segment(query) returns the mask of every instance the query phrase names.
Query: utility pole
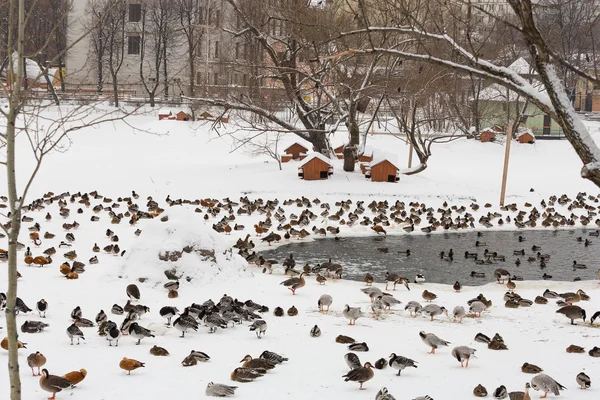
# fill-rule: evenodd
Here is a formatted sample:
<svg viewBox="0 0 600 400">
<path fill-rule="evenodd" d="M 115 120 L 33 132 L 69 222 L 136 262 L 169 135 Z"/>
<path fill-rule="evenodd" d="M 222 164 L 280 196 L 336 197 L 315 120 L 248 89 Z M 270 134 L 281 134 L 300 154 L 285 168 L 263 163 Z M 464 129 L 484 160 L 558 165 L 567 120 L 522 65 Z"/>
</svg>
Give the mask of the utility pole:
<svg viewBox="0 0 600 400">
<path fill-rule="evenodd" d="M 514 124 L 512 122 L 508 124 L 507 129 L 506 142 L 504 162 L 502 181 L 501 187 L 500 206 L 504 206 L 507 178 L 509 162 L 510 150 L 513 132 L 513 128 Z"/>
</svg>

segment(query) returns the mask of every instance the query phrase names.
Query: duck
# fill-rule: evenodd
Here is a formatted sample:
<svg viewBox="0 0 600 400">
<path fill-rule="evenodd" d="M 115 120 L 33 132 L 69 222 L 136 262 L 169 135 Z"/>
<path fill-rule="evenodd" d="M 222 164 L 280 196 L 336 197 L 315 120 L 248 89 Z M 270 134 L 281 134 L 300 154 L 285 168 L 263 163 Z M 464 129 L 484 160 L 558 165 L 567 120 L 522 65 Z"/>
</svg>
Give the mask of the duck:
<svg viewBox="0 0 600 400">
<path fill-rule="evenodd" d="M 298 314 L 298 310 L 295 306 L 291 306 L 287 311 L 288 316 L 297 316 Z"/>
<path fill-rule="evenodd" d="M 230 375 L 230 379 L 233 381 L 242 382 L 251 382 L 256 379 L 265 375 L 267 371 L 265 369 L 257 368 L 244 368 L 240 367 L 235 369 Z"/>
<path fill-rule="evenodd" d="M 165 306 L 160 309 L 159 313 L 162 317 L 167 319 L 167 323 L 166 326 L 170 326 L 171 324 L 171 319 L 177 315 L 179 314 L 179 310 L 175 307 L 169 306 Z"/>
<path fill-rule="evenodd" d="M 357 341 L 353 338 L 348 336 L 342 335 L 338 335 L 335 340 L 337 342 L 335 343 L 346 344 L 354 343 Z"/>
<path fill-rule="evenodd" d="M 482 333 L 477 333 L 474 339 L 476 341 L 481 343 L 488 344 L 492 341 L 488 336 Z"/>
<path fill-rule="evenodd" d="M 456 292 L 460 292 L 462 288 L 462 284 L 458 281 L 456 281 L 453 286 L 453 288 Z"/>
<path fill-rule="evenodd" d="M 437 297 L 437 295 L 433 293 L 428 291 L 429 290 L 424 290 L 422 293 L 422 298 L 427 301 L 430 302 L 436 299 Z"/>
<path fill-rule="evenodd" d="M 479 384 L 474 388 L 473 393 L 475 397 L 487 397 L 488 393 L 486 388 L 480 384 Z"/>
<path fill-rule="evenodd" d="M 486 275 L 485 272 L 477 271 L 471 271 L 470 276 L 472 277 L 481 278 L 485 278 Z"/>
<path fill-rule="evenodd" d="M 290 290 L 291 290 L 293 295 L 295 295 L 296 290 L 305 286 L 304 272 L 302 272 L 299 277 L 293 277 L 286 280 L 280 283 L 280 285 L 282 285 L 286 287 Z"/>
<path fill-rule="evenodd" d="M 4 337 L 0 343 L 0 347 L 3 349 L 8 351 L 8 337 Z M 24 343 L 20 341 L 17 341 L 18 349 L 22 349 L 22 348 L 26 349 L 27 343 Z"/>
<path fill-rule="evenodd" d="M 313 337 L 320 337 L 321 335 L 321 331 L 318 325 L 314 325 L 314 326 L 310 331 L 310 336 Z"/>
<path fill-rule="evenodd" d="M 245 363 L 241 366 L 244 368 L 259 368 L 263 369 L 268 370 L 275 368 L 275 364 L 271 362 L 268 360 L 259 358 L 253 359 L 251 355 L 247 355 L 239 362 L 241 362 Z"/>
<path fill-rule="evenodd" d="M 476 318 L 481 316 L 481 313 L 487 309 L 486 304 L 481 301 L 477 300 L 477 301 L 472 302 L 470 306 L 470 312 L 474 313 L 474 314 Z"/>
<path fill-rule="evenodd" d="M 49 326 L 50 325 L 40 321 L 32 321 L 26 320 L 21 327 L 21 331 L 24 333 L 39 333 Z"/>
<path fill-rule="evenodd" d="M 592 357 L 600 357 L 600 348 L 596 346 L 595 346 L 587 352 Z"/>
<path fill-rule="evenodd" d="M 189 355 L 189 357 L 191 357 L 195 359 L 196 361 L 201 362 L 206 362 L 210 360 L 211 359 L 209 355 L 204 352 L 200 351 L 192 350 Z"/>
<path fill-rule="evenodd" d="M 578 263 L 574 260 L 572 264 L 572 266 L 574 270 L 579 269 L 587 269 L 587 265 Z"/>
<path fill-rule="evenodd" d="M 511 277 L 509 277 L 507 282 L 506 285 L 508 289 L 512 292 L 516 289 L 516 284 L 512 281 Z"/>
<path fill-rule="evenodd" d="M 508 398 L 508 392 L 505 386 L 503 385 L 502 385 L 495 389 L 495 390 L 493 393 L 494 400 L 495 399 L 505 399 L 507 396 Z"/>
<path fill-rule="evenodd" d="M 591 380 L 589 376 L 583 372 L 580 372 L 576 377 L 576 381 L 578 385 L 579 385 L 581 389 L 587 389 L 591 387 Z"/>
<path fill-rule="evenodd" d="M 498 283 L 504 284 L 504 281 L 509 279 L 511 276 L 511 275 L 507 270 L 500 268 L 499 268 L 494 271 L 494 276 L 497 280 L 497 284 Z"/>
<path fill-rule="evenodd" d="M 374 365 L 375 368 L 380 370 L 386 368 L 388 364 L 388 362 L 385 358 L 381 358 L 377 360 Z"/>
<path fill-rule="evenodd" d="M 390 367 L 398 370 L 397 376 L 400 376 L 402 371 L 407 367 L 411 367 L 418 368 L 417 362 L 413 360 L 406 357 L 395 355 L 397 354 L 393 353 L 388 357 L 388 364 Z"/>
<path fill-rule="evenodd" d="M 546 289 L 543 294 L 543 297 L 549 299 L 554 299 L 558 297 L 559 297 L 558 293 L 553 291 L 551 291 L 548 289 Z"/>
<path fill-rule="evenodd" d="M 525 391 L 523 392 L 519 391 L 511 392 L 507 393 L 510 400 L 531 400 L 531 398 L 529 394 L 529 390 L 531 387 L 529 382 L 528 381 L 525 385 Z"/>
<path fill-rule="evenodd" d="M 540 374 L 538 373 L 545 371 L 542 369 L 534 364 L 530 364 L 526 362 L 521 367 L 521 371 L 527 374 Z"/>
<path fill-rule="evenodd" d="M 585 351 L 583 347 L 576 345 L 572 344 L 566 348 L 566 352 L 569 353 L 584 353 Z"/>
<path fill-rule="evenodd" d="M 393 283 L 393 290 L 396 290 L 396 285 L 399 283 L 403 283 L 405 287 L 409 290 L 410 290 L 409 284 L 407 279 L 402 277 L 395 273 L 386 272 L 385 276 L 385 280 L 386 284 L 385 290 L 389 290 L 388 285 L 389 283 Z"/>
<path fill-rule="evenodd" d="M 505 342 L 497 340 L 491 339 L 493 340 L 489 343 L 488 344 L 488 349 L 493 350 L 508 350 L 508 347 L 503 343 Z"/>
<path fill-rule="evenodd" d="M 364 278 L 363 279 L 363 280 L 367 286 L 371 286 L 374 281 L 374 280 L 373 276 L 369 273 L 366 273 Z"/>
<path fill-rule="evenodd" d="M 536 296 L 536 298 L 534 300 L 535 303 L 538 304 L 543 305 L 548 303 L 548 299 L 545 298 L 541 296 Z"/>
<path fill-rule="evenodd" d="M 126 287 L 126 294 L 130 299 L 132 301 L 136 301 L 140 300 L 140 291 L 137 285 L 133 284 L 131 284 Z"/>
<path fill-rule="evenodd" d="M 274 364 L 281 364 L 284 362 L 289 361 L 289 359 L 278 354 L 267 350 L 264 350 L 259 357 L 260 359 L 264 359 L 269 361 Z"/>
<path fill-rule="evenodd" d="M 145 367 L 145 363 L 138 361 L 134 359 L 130 359 L 126 357 L 125 357 L 120 361 L 119 366 L 120 368 L 126 371 L 128 371 L 128 375 L 130 375 L 132 370 L 133 371 L 137 369 Z"/>
<path fill-rule="evenodd" d="M 318 273 L 315 279 L 316 280 L 318 284 L 323 285 L 326 283 L 327 279 L 327 278 Z"/>
<path fill-rule="evenodd" d="M 461 367 L 468 367 L 469 361 L 471 357 L 476 351 L 476 349 L 471 348 L 467 346 L 458 346 L 452 349 L 451 355 L 459 361 L 461 365 Z M 466 365 L 462 364 L 466 361 Z"/>
<path fill-rule="evenodd" d="M 235 394 L 235 390 L 239 387 L 235 386 L 231 386 L 217 383 L 209 382 L 205 390 L 205 395 L 213 397 L 223 397 L 232 396 Z"/>
<path fill-rule="evenodd" d="M 48 303 L 43 299 L 42 299 L 36 303 L 36 308 L 41 318 L 45 318 L 46 317 L 46 313 L 48 309 Z"/>
<path fill-rule="evenodd" d="M 414 281 L 415 284 L 423 284 L 426 280 L 424 275 L 422 274 L 417 274 Z"/>
<path fill-rule="evenodd" d="M 540 397 L 545 398 L 550 391 L 555 395 L 559 395 L 561 390 L 567 389 L 565 387 L 556 381 L 551 377 L 545 374 L 539 374 L 534 377 L 531 381 L 531 386 L 534 390 L 539 391 L 543 391 L 544 395 Z"/>
<path fill-rule="evenodd" d="M 87 370 L 82 368 L 78 371 L 72 371 L 67 373 L 62 377 L 70 381 L 72 385 L 76 385 L 83 381 L 87 375 Z"/>
<path fill-rule="evenodd" d="M 32 353 L 27 357 L 27 361 L 28 365 L 32 370 L 32 376 L 41 376 L 40 368 L 46 364 L 46 359 L 44 355 L 38 351 L 34 353 Z M 35 368 L 39 369 L 37 374 L 34 372 L 34 368 Z"/>
<path fill-rule="evenodd" d="M 350 353 L 345 354 L 344 359 L 347 365 L 350 370 L 356 369 L 361 367 L 362 365 L 358 356 L 354 353 L 350 352 Z"/>
<path fill-rule="evenodd" d="M 168 356 L 170 355 L 168 351 L 165 349 L 156 345 L 154 345 L 149 351 L 151 355 L 158 356 Z"/>
<path fill-rule="evenodd" d="M 275 307 L 274 311 L 273 312 L 276 317 L 280 317 L 284 316 L 284 312 L 283 308 L 279 307 Z"/>
<path fill-rule="evenodd" d="M 405 307 L 405 311 L 409 311 L 410 316 L 414 318 L 416 318 L 417 314 L 421 312 L 422 312 L 423 307 L 422 306 L 419 302 L 415 301 L 409 301 Z"/>
<path fill-rule="evenodd" d="M 56 394 L 67 388 L 74 388 L 70 381 L 62 377 L 54 375 L 50 375 L 47 369 L 42 369 L 42 375 L 39 381 L 39 384 L 42 389 L 53 394 L 50 399 L 55 399 Z"/>
<path fill-rule="evenodd" d="M 348 349 L 352 351 L 368 352 L 370 350 L 369 349 L 368 345 L 364 342 L 360 343 L 353 343 L 348 345 Z"/>
</svg>

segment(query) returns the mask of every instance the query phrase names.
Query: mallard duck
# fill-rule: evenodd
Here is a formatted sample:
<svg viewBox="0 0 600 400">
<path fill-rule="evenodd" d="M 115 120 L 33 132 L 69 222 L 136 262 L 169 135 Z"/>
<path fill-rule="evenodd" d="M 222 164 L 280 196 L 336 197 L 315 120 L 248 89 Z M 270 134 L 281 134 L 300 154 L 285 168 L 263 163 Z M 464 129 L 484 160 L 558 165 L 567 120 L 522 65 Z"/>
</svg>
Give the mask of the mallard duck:
<svg viewBox="0 0 600 400">
<path fill-rule="evenodd" d="M 497 283 L 502 284 L 504 284 L 504 281 L 509 279 L 511 276 L 511 275 L 507 270 L 500 268 L 499 268 L 494 271 L 494 276 L 497 280 Z"/>
<path fill-rule="evenodd" d="M 41 376 L 40 368 L 46 364 L 46 359 L 44 355 L 38 351 L 38 352 L 30 354 L 27 358 L 27 361 L 28 365 L 32 370 L 32 376 Z M 34 372 L 34 368 L 38 368 L 38 372 L 37 374 Z"/>
<path fill-rule="evenodd" d="M 348 349 L 352 351 L 368 352 L 370 350 L 369 349 L 368 345 L 364 342 L 360 343 L 353 343 L 348 345 Z"/>
<path fill-rule="evenodd" d="M 436 299 L 437 297 L 437 295 L 433 293 L 428 291 L 429 290 L 424 290 L 422 293 L 422 298 L 427 301 L 430 302 Z"/>
<path fill-rule="evenodd" d="M 539 374 L 534 377 L 531 381 L 531 386 L 534 390 L 539 391 L 543 391 L 544 395 L 540 397 L 545 398 L 549 392 L 555 395 L 559 395 L 561 390 L 567 389 L 566 388 L 549 376 L 545 374 Z"/>
<path fill-rule="evenodd" d="M 45 328 L 49 326 L 50 325 L 40 321 L 32 321 L 26 320 L 21 327 L 21 331 L 24 333 L 38 333 L 42 332 Z"/>
<path fill-rule="evenodd" d="M 508 348 L 504 343 L 503 341 L 495 340 L 494 339 L 489 343 L 488 344 L 488 349 L 493 350 L 508 350 Z"/>
<path fill-rule="evenodd" d="M 549 303 L 547 302 L 549 301 L 545 298 L 541 296 L 536 296 L 536 298 L 534 300 L 535 303 L 541 305 Z"/>
<path fill-rule="evenodd" d="M 379 358 L 375 363 L 375 368 L 380 370 L 386 368 L 388 365 L 388 361 L 384 358 Z"/>
<path fill-rule="evenodd" d="M 581 389 L 587 389 L 591 387 L 591 380 L 589 376 L 583 372 L 580 372 L 576 377 L 576 381 L 578 385 L 579 385 Z"/>
<path fill-rule="evenodd" d="M 154 345 L 149 351 L 151 355 L 158 356 L 168 356 L 170 355 L 168 351 L 165 349 L 161 347 Z"/>
<path fill-rule="evenodd" d="M 571 320 L 571 325 L 576 325 L 574 322 L 575 319 L 582 319 L 585 323 L 586 315 L 585 310 L 578 306 L 569 305 L 562 307 L 555 312 L 560 313 L 564 315 Z"/>
<path fill-rule="evenodd" d="M 481 278 L 485 278 L 486 275 L 485 272 L 477 271 L 471 271 L 470 276 L 472 277 Z"/>
<path fill-rule="evenodd" d="M 126 294 L 130 299 L 131 301 L 135 301 L 140 300 L 140 291 L 137 285 L 133 284 L 131 284 L 126 287 Z"/>
<path fill-rule="evenodd" d="M 471 357 L 476 351 L 477 350 L 466 346 L 457 346 L 452 350 L 451 355 L 455 358 L 461 363 L 461 367 L 463 367 L 463 362 L 467 361 L 466 362 L 466 366 L 465 367 L 468 367 L 469 361 Z"/>
<path fill-rule="evenodd" d="M 566 352 L 569 353 L 584 353 L 585 351 L 583 347 L 575 345 L 572 344 L 566 348 Z"/>
<path fill-rule="evenodd" d="M 364 278 L 363 280 L 367 286 L 371 286 L 374 281 L 374 280 L 373 276 L 369 273 L 366 273 Z"/>
<path fill-rule="evenodd" d="M 548 289 L 546 289 L 543 294 L 543 297 L 549 299 L 554 299 L 558 297 L 559 297 L 558 293 L 553 291 L 551 291 Z"/>
<path fill-rule="evenodd" d="M 372 365 L 370 362 L 366 362 L 363 367 L 360 367 L 352 370 L 346 374 L 342 376 L 346 382 L 351 381 L 360 383 L 360 390 L 364 390 L 363 384 L 373 378 L 374 374 L 372 369 Z"/>
<path fill-rule="evenodd" d="M 122 315 L 124 312 L 124 308 L 117 304 L 114 304 L 111 308 L 111 313 L 117 315 Z"/>
<path fill-rule="evenodd" d="M 495 390 L 493 393 L 494 400 L 495 399 L 504 399 L 508 397 L 508 392 L 505 386 L 503 385 L 502 385 L 495 389 Z"/>
<path fill-rule="evenodd" d="M 513 292 L 516 288 L 516 284 L 512 281 L 511 277 L 509 277 L 507 282 L 506 285 L 509 290 L 509 291 Z"/>
<path fill-rule="evenodd" d="M 487 397 L 488 393 L 486 388 L 480 384 L 479 384 L 474 388 L 473 393 L 475 397 Z"/>
<path fill-rule="evenodd" d="M 458 281 L 456 281 L 453 286 L 453 288 L 456 292 L 460 292 L 462 288 L 462 284 Z"/>
<path fill-rule="evenodd" d="M 68 380 L 74 385 L 76 385 L 83 381 L 87 375 L 87 370 L 85 369 L 81 369 L 78 371 L 72 371 L 62 376 L 66 379 Z"/>
<path fill-rule="evenodd" d="M 276 364 L 275 364 L 268 360 L 260 358 L 253 359 L 251 355 L 247 355 L 239 362 L 241 362 L 245 363 L 241 366 L 244 368 L 259 368 L 267 370 L 273 369 L 274 368 Z"/>
<path fill-rule="evenodd" d="M 53 394 L 53 395 L 50 399 L 55 399 L 56 394 L 64 389 L 73 387 L 70 381 L 62 377 L 50 375 L 47 369 L 42 369 L 42 375 L 39 382 L 40 387 L 44 390 Z"/>
<path fill-rule="evenodd" d="M 321 284 L 319 285 L 324 285 L 327 280 L 325 277 L 320 274 L 317 274 L 316 279 L 317 283 Z"/>
<path fill-rule="evenodd" d="M 356 341 L 355 339 L 348 336 L 342 335 L 338 335 L 335 340 L 337 342 L 335 343 L 346 344 L 355 343 Z"/>
<path fill-rule="evenodd" d="M 298 310 L 295 306 L 291 306 L 287 311 L 288 316 L 297 316 L 298 314 Z"/>
<path fill-rule="evenodd" d="M 119 367 L 124 370 L 128 371 L 128 375 L 130 375 L 131 371 L 133 371 L 139 368 L 145 367 L 145 363 L 140 362 L 136 360 L 127 358 L 128 357 L 124 357 L 119 363 Z"/>
<path fill-rule="evenodd" d="M 243 383 L 252 382 L 253 380 L 263 376 L 266 374 L 267 370 L 259 368 L 237 368 L 231 373 L 230 378 L 232 381 L 243 382 Z"/>
<path fill-rule="evenodd" d="M 209 382 L 204 393 L 208 396 L 217 397 L 223 397 L 232 396 L 235 394 L 235 390 L 239 387 L 235 386 L 231 386 L 217 383 Z"/>
<path fill-rule="evenodd" d="M 284 316 L 284 312 L 283 308 L 279 307 L 275 307 L 274 311 L 273 311 L 275 316 L 280 317 Z"/>
<path fill-rule="evenodd" d="M 600 348 L 596 346 L 595 346 L 587 352 L 592 357 L 600 357 Z"/>
<path fill-rule="evenodd" d="M 318 325 L 314 325 L 314 326 L 310 331 L 310 336 L 313 337 L 320 337 L 321 333 L 321 331 Z"/>
</svg>

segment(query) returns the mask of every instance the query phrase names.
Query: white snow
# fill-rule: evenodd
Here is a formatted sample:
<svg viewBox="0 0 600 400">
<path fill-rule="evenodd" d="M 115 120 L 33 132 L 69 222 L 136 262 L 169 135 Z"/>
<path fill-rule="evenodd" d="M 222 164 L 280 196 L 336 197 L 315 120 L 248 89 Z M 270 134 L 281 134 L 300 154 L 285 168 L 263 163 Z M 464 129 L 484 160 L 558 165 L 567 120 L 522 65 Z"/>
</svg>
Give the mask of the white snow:
<svg viewBox="0 0 600 400">
<path fill-rule="evenodd" d="M 57 203 L 28 214 L 57 237 L 33 247 L 26 229 L 34 223 L 24 223 L 21 239 L 37 255 L 50 246 L 58 247 L 53 264 L 43 268 L 25 265 L 19 252 L 19 295 L 32 309 L 41 297 L 49 303 L 47 332 L 18 336 L 29 348 L 20 351 L 24 400 L 37 400 L 50 396 L 39 388 L 38 377 L 32 377 L 25 357 L 38 350 L 49 359 L 45 367 L 55 375 L 86 367 L 89 376 L 73 390 L 59 393 L 57 399 L 90 400 L 133 398 L 203 398 L 205 385 L 211 381 L 239 386 L 236 399 L 373 399 L 378 389 L 385 385 L 398 400 L 428 395 L 436 399 L 471 399 L 473 388 L 480 382 L 491 392 L 502 383 L 511 391 L 520 390 L 533 377 L 519 371 L 524 362 L 535 363 L 569 389 L 560 394 L 565 399 L 589 400 L 597 398 L 596 383 L 600 382 L 600 359 L 583 354 L 567 354 L 564 348 L 573 343 L 589 349 L 600 344 L 598 326 L 570 325 L 553 303 L 512 310 L 502 306 L 506 286 L 493 284 L 465 289 L 457 294 L 449 286 L 426 283 L 392 293 L 404 303 L 376 321 L 368 314 L 350 328 L 341 314 L 342 305 L 360 306 L 366 314 L 370 310 L 368 297 L 360 292 L 362 283 L 330 280 L 322 287 L 310 276 L 295 297 L 279 283 L 285 279 L 280 268 L 266 276 L 225 249 L 249 232 L 258 249 L 265 247 L 251 229 L 264 215 L 239 216 L 230 224 L 245 224 L 245 230 L 226 235 L 213 232 L 210 227 L 228 214 L 225 210 L 205 221 L 206 207 L 196 214 L 193 204 L 168 208 L 163 199 L 232 198 L 295 199 L 303 196 L 333 202 L 347 199 L 358 200 L 419 201 L 436 208 L 445 201 L 458 205 L 491 202 L 495 207 L 473 213 L 475 218 L 497 210 L 505 147 L 466 139 L 434 146 L 427 170 L 418 175 L 406 176 L 396 185 L 366 181 L 360 172 L 347 173 L 341 168 L 343 160 L 330 159 L 337 172 L 327 181 L 304 181 L 296 178 L 297 164 L 284 164 L 282 172 L 268 156 L 252 157 L 240 151 L 232 153 L 232 138 L 209 131 L 210 123 L 163 121 L 157 125 L 156 112 L 128 118 L 129 125 L 118 122 L 76 132 L 67 152 L 50 154 L 33 185 L 29 201 L 50 190 L 56 193 L 97 190 L 115 201 L 136 191 L 141 197 L 135 201 L 143 210 L 150 195 L 166 210 L 169 221 L 141 220 L 131 227 L 125 217 L 120 224 L 111 224 L 106 211 L 96 214 L 90 209 L 102 201 L 91 199 L 91 207 L 69 202 L 70 218 L 59 217 Z M 507 202 L 538 204 L 550 195 L 583 191 L 596 195 L 599 189 L 579 176 L 581 163 L 567 141 L 538 141 L 535 145 L 512 147 Z M 269 326 L 265 339 L 258 340 L 247 324 L 209 334 L 205 326 L 181 339 L 178 330 L 166 328 L 157 310 L 168 304 L 182 308 L 212 298 L 216 303 L 223 294 L 267 305 L 271 310 L 263 315 Z M 96 328 L 84 328 L 86 341 L 70 347 L 65 330 L 71 323 L 69 312 L 79 304 L 86 318 L 92 319 L 101 308 L 118 324 L 123 317 L 110 314 L 111 305 L 126 303 L 125 286 L 135 282 L 142 291 L 141 303 L 151 309 L 138 323 L 155 331 L 156 338 L 143 339 L 139 347 L 131 337 L 123 337 L 117 349 L 96 334 Z M 393 352 L 417 360 L 420 367 L 404 371 L 399 378 L 390 368 L 378 371 L 361 392 L 356 383 L 344 382 L 346 346 L 333 341 L 340 333 L 368 343 L 371 351 L 358 354 L 362 362 L 386 358 Z M 402 308 L 409 300 L 421 301 L 424 288 L 439 295 L 436 303 L 450 310 L 483 292 L 494 304 L 480 319 L 466 318 L 461 326 L 442 315 L 433 322 L 423 315 L 413 319 Z M 231 383 L 229 375 L 246 353 L 256 358 L 263 350 L 274 351 L 291 359 L 254 383 Z M 569 283 L 549 282 L 517 282 L 517 293 L 532 300 L 547 288 L 561 292 L 584 289 L 592 301 L 580 303 L 590 316 L 600 308 L 600 287 L 596 281 Z M 67 249 L 58 249 L 66 233 L 61 224 L 77 220 L 80 224 L 73 247 L 87 268 L 78 280 L 68 281 L 57 271 Z M 397 155 L 400 166 L 406 165 L 409 146 L 389 135 L 368 135 L 369 147 Z M 158 261 L 159 251 L 181 249 L 186 243 L 215 249 L 216 264 L 192 253 L 175 262 Z M 94 242 L 102 248 L 110 243 L 104 232 L 109 228 L 119 235 L 119 246 L 126 251 L 124 258 L 97 252 L 99 265 L 88 264 Z M 165 265 L 174 265 L 192 280 L 182 279 L 178 299 L 167 299 Z M 33 166 L 25 137 L 18 138 L 18 167 L 20 188 Z M 472 340 L 479 331 L 491 336 L 498 332 L 504 337 L 509 351 L 493 351 Z M 430 356 L 418 335 L 423 329 L 453 343 Z M 449 354 L 454 345 L 470 345 L 478 351 L 466 370 Z M 192 349 L 207 352 L 212 360 L 186 369 L 180 364 Z M 146 362 L 146 367 L 127 375 L 117 365 L 124 356 Z M 329 315 L 317 313 L 317 298 L 326 293 L 335 298 Z M 584 370 L 592 379 L 591 390 L 578 390 L 574 376 Z M 275 318 L 271 312 L 278 305 L 286 310 L 293 305 L 299 309 L 299 316 Z M 340 227 L 343 236 L 372 234 L 368 227 Z M 0 371 L 0 398 L 8 398 L 8 380 L 5 368 Z M 172 356 L 161 358 L 148 354 L 154 344 L 167 348 Z M 599 123 L 590 123 L 590 140 L 598 140 Z M 309 330 L 317 323 L 323 333 L 320 338 L 309 337 Z M 40 320 L 34 313 L 18 316 L 19 327 L 26 319 Z M 282 139 L 281 148 L 298 140 L 291 134 Z M 7 274 L 0 274 L 0 293 L 5 291 Z M 389 234 L 404 234 L 400 226 L 390 226 Z M 302 211 L 295 204 L 285 208 L 287 213 Z M 556 211 L 569 215 L 567 208 L 556 205 Z M 0 349 L 0 357 L 6 366 L 7 353 Z M 45 222 L 46 211 L 51 213 L 53 221 Z M 101 217 L 98 222 L 89 221 L 92 214 Z M 124 203 L 113 212 L 126 212 Z M 0 336 L 7 330 L 2 318 Z M 586 210 L 575 209 L 571 211 L 579 216 Z M 333 222 L 315 221 L 319 227 Z M 143 231 L 138 238 L 133 233 L 137 228 Z M 513 229 L 508 224 L 493 229 Z M 6 184 L 2 174 L 0 188 Z"/>
</svg>

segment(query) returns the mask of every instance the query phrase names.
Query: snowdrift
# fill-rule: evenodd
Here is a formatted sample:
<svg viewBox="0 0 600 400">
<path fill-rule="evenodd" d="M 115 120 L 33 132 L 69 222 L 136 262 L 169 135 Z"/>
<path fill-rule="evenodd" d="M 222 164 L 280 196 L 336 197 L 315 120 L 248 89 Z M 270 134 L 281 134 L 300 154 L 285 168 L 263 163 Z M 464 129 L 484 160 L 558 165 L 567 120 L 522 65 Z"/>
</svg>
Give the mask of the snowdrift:
<svg viewBox="0 0 600 400">
<path fill-rule="evenodd" d="M 202 220 L 201 214 L 182 208 L 172 208 L 163 213 L 160 218 L 149 221 L 143 229 L 141 234 L 133 243 L 124 258 L 119 277 L 128 278 L 132 281 L 141 279 L 145 284 L 154 285 L 162 284 L 168 280 L 165 270 L 172 276 L 177 276 L 183 284 L 190 284 L 196 286 L 204 286 L 212 283 L 252 276 L 247 263 L 242 257 L 232 252 L 226 241 L 214 231 Z M 162 222 L 162 217 L 167 217 L 168 221 Z"/>
</svg>

